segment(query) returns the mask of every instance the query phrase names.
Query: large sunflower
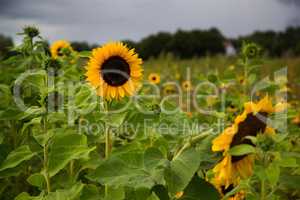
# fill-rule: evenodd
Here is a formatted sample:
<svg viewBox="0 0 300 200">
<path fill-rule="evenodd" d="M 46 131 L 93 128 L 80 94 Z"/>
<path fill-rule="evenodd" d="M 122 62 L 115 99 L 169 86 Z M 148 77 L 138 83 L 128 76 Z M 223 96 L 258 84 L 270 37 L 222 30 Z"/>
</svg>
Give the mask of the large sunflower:
<svg viewBox="0 0 300 200">
<path fill-rule="evenodd" d="M 274 107 L 268 96 L 267 96 L 257 103 L 251 102 L 247 102 L 244 106 L 245 110 L 241 115 L 237 116 L 232 126 L 225 129 L 223 133 L 213 140 L 212 151 L 223 151 L 224 158 L 214 167 L 213 171 L 215 175 L 214 182 L 218 185 L 224 185 L 226 189 L 232 184 L 236 184 L 240 178 L 246 178 L 251 176 L 254 159 L 254 155 L 233 156 L 228 153 L 229 149 L 236 145 L 245 144 L 253 145 L 250 140 L 246 139 L 246 136 L 255 136 L 259 133 L 263 133 L 274 134 L 275 132 L 273 129 L 267 126 L 267 119 L 269 115 L 275 112 L 282 111 L 285 105 L 279 104 Z"/>
<path fill-rule="evenodd" d="M 136 91 L 139 88 L 141 80 L 143 76 L 143 70 L 141 66 L 142 61 L 134 51 L 133 49 L 128 49 L 125 45 L 120 42 L 113 42 L 105 45 L 99 48 L 94 49 L 91 56 L 89 61 L 86 67 L 87 71 L 86 74 L 88 82 L 97 89 L 97 94 L 103 97 L 108 100 L 119 99 L 125 96 L 132 96 Z"/>
<path fill-rule="evenodd" d="M 53 58 L 56 58 L 64 55 L 63 53 L 63 49 L 68 49 L 69 51 L 73 51 L 73 50 L 70 43 L 64 40 L 60 40 L 56 41 L 51 45 L 50 50 L 51 54 Z"/>
<path fill-rule="evenodd" d="M 151 73 L 150 75 L 149 73 L 148 79 L 150 83 L 155 84 L 159 84 L 160 82 L 160 75 L 156 73 Z"/>
</svg>

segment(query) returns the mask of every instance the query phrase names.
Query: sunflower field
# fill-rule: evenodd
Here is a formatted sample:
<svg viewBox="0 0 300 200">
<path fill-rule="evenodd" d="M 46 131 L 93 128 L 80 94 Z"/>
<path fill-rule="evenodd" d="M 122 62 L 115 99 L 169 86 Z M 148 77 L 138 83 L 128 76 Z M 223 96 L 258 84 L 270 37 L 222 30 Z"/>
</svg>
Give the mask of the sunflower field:
<svg viewBox="0 0 300 200">
<path fill-rule="evenodd" d="M 22 32 L 23 42 L 13 48 L 13 52 L 0 60 L 0 196 L 0 200 L 182 200 L 300 200 L 300 194 L 300 62 L 299 58 L 270 59 L 263 56 L 263 51 L 257 43 L 245 42 L 237 57 L 218 56 L 181 60 L 168 54 L 155 59 L 142 60 L 135 50 L 120 42 L 110 42 L 90 51 L 76 52 L 67 40 L 59 40 L 48 46 L 36 27 L 25 27 Z"/>
</svg>

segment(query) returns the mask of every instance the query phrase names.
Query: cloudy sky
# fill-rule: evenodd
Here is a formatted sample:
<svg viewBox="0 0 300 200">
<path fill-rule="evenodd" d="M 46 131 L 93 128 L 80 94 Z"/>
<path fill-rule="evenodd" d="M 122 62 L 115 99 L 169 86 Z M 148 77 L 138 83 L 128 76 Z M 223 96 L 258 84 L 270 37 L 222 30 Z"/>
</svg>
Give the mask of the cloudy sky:
<svg viewBox="0 0 300 200">
<path fill-rule="evenodd" d="M 13 36 L 17 42 L 21 39 L 13 35 L 25 25 L 34 24 L 40 28 L 43 36 L 51 41 L 61 39 L 85 41 L 99 43 L 112 40 L 129 39 L 138 40 L 150 34 L 160 31 L 168 31 L 175 32 L 178 28 L 185 29 L 192 29 L 196 28 L 205 29 L 212 27 L 218 27 L 227 37 L 233 37 L 250 33 L 256 30 L 265 30 L 269 29 L 278 30 L 282 30 L 289 25 L 300 25 L 300 0 L 0 0 L 0 33 Z"/>
</svg>

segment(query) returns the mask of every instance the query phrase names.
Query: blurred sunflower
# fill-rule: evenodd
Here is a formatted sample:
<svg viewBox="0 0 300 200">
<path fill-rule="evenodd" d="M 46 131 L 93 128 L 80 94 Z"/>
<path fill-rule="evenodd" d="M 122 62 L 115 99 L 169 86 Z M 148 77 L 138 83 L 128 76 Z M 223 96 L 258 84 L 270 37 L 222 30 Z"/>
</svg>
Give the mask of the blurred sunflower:
<svg viewBox="0 0 300 200">
<path fill-rule="evenodd" d="M 225 131 L 213 140 L 212 151 L 216 152 L 219 151 L 223 151 L 224 158 L 214 167 L 213 171 L 215 175 L 215 180 L 213 181 L 220 185 L 224 185 L 226 189 L 231 183 L 236 183 L 239 178 L 246 178 L 252 175 L 252 170 L 254 159 L 254 155 L 233 156 L 228 153 L 229 149 L 237 145 L 244 144 L 248 144 L 254 146 L 251 141 L 246 138 L 248 136 L 255 136 L 260 133 L 270 134 L 274 134 L 275 132 L 273 129 L 267 126 L 267 119 L 269 115 L 275 112 L 279 112 L 285 109 L 286 105 L 282 104 L 277 104 L 274 108 L 271 101 L 268 96 L 267 96 L 257 103 L 251 102 L 247 102 L 244 106 L 245 110 L 241 115 L 237 116 L 235 120 L 233 125 L 224 130 Z"/>
<path fill-rule="evenodd" d="M 150 75 L 149 73 L 148 79 L 150 83 L 155 84 L 159 84 L 160 82 L 160 75 L 157 73 L 151 73 Z"/>
<path fill-rule="evenodd" d="M 64 55 L 64 51 L 62 50 L 66 49 L 68 49 L 66 50 L 70 52 L 73 51 L 73 50 L 70 43 L 64 40 L 60 40 L 56 41 L 51 45 L 50 50 L 52 57 L 55 58 L 60 57 Z"/>
<path fill-rule="evenodd" d="M 190 81 L 183 81 L 182 83 L 182 87 L 184 91 L 188 91 L 192 90 L 192 85 Z"/>
<path fill-rule="evenodd" d="M 300 114 L 298 114 L 292 121 L 292 123 L 298 125 L 300 128 Z"/>
<path fill-rule="evenodd" d="M 172 85 L 165 85 L 163 89 L 163 94 L 167 95 L 174 94 L 176 91 L 174 86 Z"/>
<path fill-rule="evenodd" d="M 87 71 L 85 75 L 88 82 L 97 89 L 97 94 L 103 97 L 108 100 L 124 98 L 122 97 L 126 96 L 132 96 L 139 88 L 141 84 L 141 80 L 143 76 L 143 70 L 141 66 L 142 61 L 134 51 L 133 49 L 128 49 L 123 43 L 119 42 L 112 42 L 105 45 L 99 48 L 94 49 L 88 63 L 86 67 Z"/>
</svg>

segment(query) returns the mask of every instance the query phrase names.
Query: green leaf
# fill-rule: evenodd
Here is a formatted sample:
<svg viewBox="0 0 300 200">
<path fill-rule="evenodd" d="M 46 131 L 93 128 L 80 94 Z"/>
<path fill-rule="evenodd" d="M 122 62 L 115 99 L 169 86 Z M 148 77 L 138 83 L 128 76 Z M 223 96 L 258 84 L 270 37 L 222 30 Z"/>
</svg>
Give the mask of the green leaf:
<svg viewBox="0 0 300 200">
<path fill-rule="evenodd" d="M 280 173 L 280 168 L 278 164 L 277 163 L 273 163 L 269 165 L 265 171 L 265 172 L 267 176 L 267 178 L 271 185 L 275 186 L 277 183 L 279 179 Z"/>
<path fill-rule="evenodd" d="M 14 150 L 15 151 L 10 152 L 6 159 L 2 164 L 0 167 L 0 171 L 2 171 L 8 169 L 13 168 L 17 166 L 24 161 L 29 160 L 36 154 L 32 152 L 31 151 L 28 145 L 23 145 L 25 146 L 21 146 Z"/>
<path fill-rule="evenodd" d="M 61 169 L 62 169 L 72 160 L 83 158 L 86 158 L 91 151 L 95 150 L 95 147 L 89 148 L 87 145 L 87 139 L 85 135 L 80 135 L 75 133 L 73 134 L 66 133 L 68 134 L 59 133 L 61 134 L 56 134 L 52 139 L 52 141 L 49 146 L 49 158 L 48 169 L 50 176 L 51 177 L 58 173 Z"/>
<path fill-rule="evenodd" d="M 159 150 L 155 148 L 149 148 L 145 151 L 144 156 L 144 165 L 146 170 L 150 171 L 156 167 L 160 162 L 164 161 L 164 157 L 163 153 Z"/>
<path fill-rule="evenodd" d="M 79 55 L 79 57 L 88 58 L 91 56 L 91 51 L 82 51 L 78 53 Z"/>
<path fill-rule="evenodd" d="M 35 186 L 42 189 L 43 188 L 45 184 L 45 180 L 43 175 L 39 173 L 34 173 L 36 174 L 33 174 L 29 177 L 27 178 L 27 182 L 34 186 Z"/>
<path fill-rule="evenodd" d="M 201 178 L 196 175 L 195 175 L 191 181 L 188 185 L 184 190 L 183 196 L 179 199 L 182 200 L 208 200 L 206 199 L 213 200 L 218 200 L 220 199 L 219 194 L 215 187 L 213 185 Z"/>
<path fill-rule="evenodd" d="M 119 154 L 113 156 L 109 159 L 100 164 L 100 166 L 92 173 L 87 177 L 92 180 L 100 182 L 102 184 L 106 184 L 110 186 L 120 187 L 121 186 L 126 186 L 135 188 L 142 187 L 150 189 L 157 183 L 161 182 L 163 178 L 163 169 L 159 167 L 164 163 L 163 161 L 162 153 L 159 153 L 158 150 L 150 149 L 144 153 L 135 151 L 132 151 Z M 152 159 L 146 161 L 145 159 Z M 160 157 L 162 160 L 159 160 Z"/>
<path fill-rule="evenodd" d="M 280 166 L 283 167 L 298 167 L 297 160 L 295 158 L 291 157 L 282 157 L 280 161 Z"/>
<path fill-rule="evenodd" d="M 185 151 L 174 160 L 171 161 L 170 165 L 165 171 L 165 178 L 170 193 L 174 195 L 178 192 L 183 191 L 184 189 L 188 184 L 198 169 L 199 165 L 200 165 L 201 157 L 197 151 L 193 148 L 192 148 Z"/>
<path fill-rule="evenodd" d="M 240 144 L 242 145 L 238 145 L 233 147 L 229 150 L 229 153 L 233 156 L 239 156 L 248 154 L 253 153 L 255 153 L 255 147 L 251 146 L 253 145 L 244 144 Z"/>
<path fill-rule="evenodd" d="M 118 127 L 122 125 L 124 121 L 126 116 L 127 116 L 127 112 L 124 112 L 120 113 L 112 113 L 110 114 L 104 119 L 105 123 L 109 124 L 109 125 L 114 127 Z"/>
<path fill-rule="evenodd" d="M 44 200 L 78 200 L 84 187 L 84 184 L 80 183 L 78 183 L 68 189 L 62 190 L 56 190 L 55 192 L 51 192 L 49 195 L 48 194 Z"/>
<path fill-rule="evenodd" d="M 80 200 L 97 200 L 101 199 L 98 187 L 97 186 L 92 184 L 87 184 L 89 185 L 85 185 L 82 191 L 80 196 Z"/>
<path fill-rule="evenodd" d="M 123 200 L 125 197 L 125 191 L 123 187 L 116 188 L 110 187 L 108 189 L 108 196 L 103 199 L 106 200 Z"/>
</svg>

